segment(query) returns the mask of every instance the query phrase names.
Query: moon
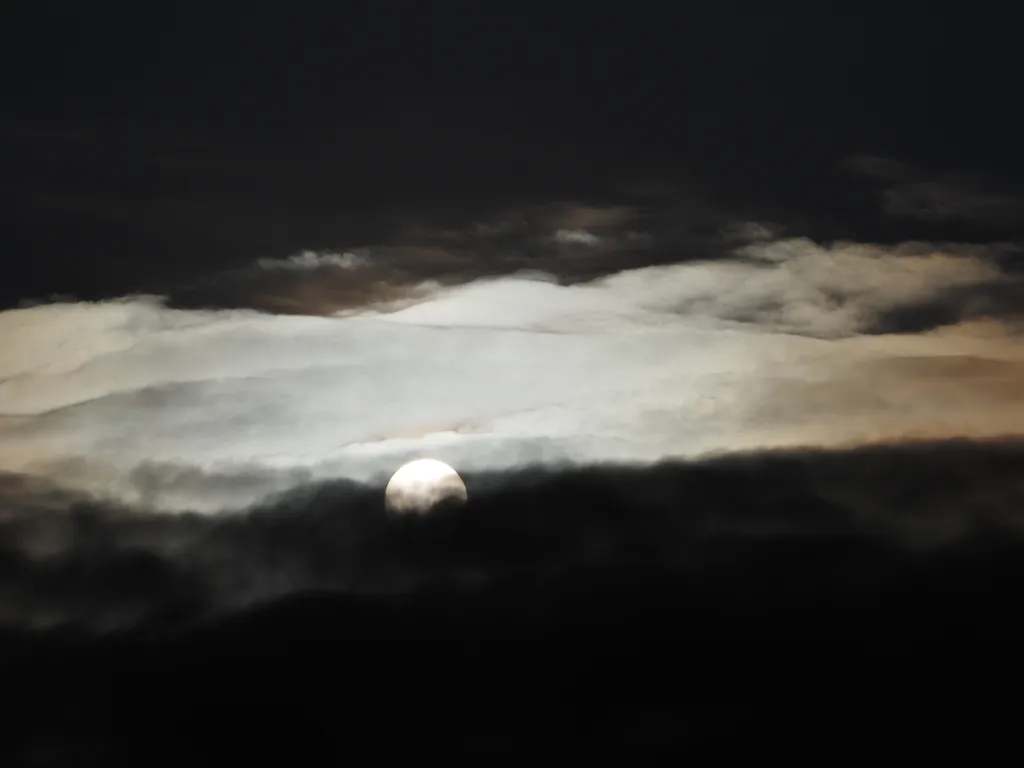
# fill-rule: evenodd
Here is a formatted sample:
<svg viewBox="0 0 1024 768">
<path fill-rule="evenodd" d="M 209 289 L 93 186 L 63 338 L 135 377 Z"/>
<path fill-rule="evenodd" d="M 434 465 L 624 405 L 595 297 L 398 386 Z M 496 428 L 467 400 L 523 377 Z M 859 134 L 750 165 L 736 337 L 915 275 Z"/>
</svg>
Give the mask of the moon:
<svg viewBox="0 0 1024 768">
<path fill-rule="evenodd" d="M 423 515 L 442 504 L 463 504 L 468 498 L 466 487 L 462 479 L 454 469 L 445 463 L 434 459 L 425 458 L 406 463 L 394 473 L 385 490 L 385 508 L 388 513 L 396 515 Z"/>
</svg>

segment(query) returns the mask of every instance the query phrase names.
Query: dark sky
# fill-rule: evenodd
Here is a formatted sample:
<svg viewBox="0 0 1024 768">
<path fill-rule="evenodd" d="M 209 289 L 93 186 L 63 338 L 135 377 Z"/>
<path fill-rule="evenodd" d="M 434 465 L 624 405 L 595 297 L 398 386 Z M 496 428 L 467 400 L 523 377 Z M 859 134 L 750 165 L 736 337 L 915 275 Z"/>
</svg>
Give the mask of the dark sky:
<svg viewBox="0 0 1024 768">
<path fill-rule="evenodd" d="M 150 4 L 7 2 L 0 13 L 0 70 L 4 73 L 0 136 L 4 166 L 0 192 L 15 222 L 0 242 L 5 253 L 31 257 L 30 262 L 6 267 L 4 301 L 59 292 L 98 296 L 149 288 L 153 278 L 182 279 L 203 263 L 230 263 L 359 239 L 342 209 L 366 221 L 370 213 L 398 206 L 419 209 L 513 196 L 581 199 L 601 193 L 602 184 L 629 176 L 686 181 L 724 198 L 822 207 L 821 218 L 850 204 L 839 198 L 826 204 L 820 190 L 834 182 L 836 160 L 858 151 L 1015 176 L 1022 168 L 1011 104 L 1016 70 L 1011 26 L 996 14 L 940 12 L 923 4 L 829 6 L 816 11 L 797 5 L 711 3 L 681 8 L 617 3 L 574 11 L 568 6 L 385 4 Z"/>
<path fill-rule="evenodd" d="M 942 16 L 926 6 L 834 6 L 815 12 L 780 5 L 768 12 L 754 4 L 705 4 L 687 10 L 616 5 L 579 12 L 468 5 L 437 10 L 431 4 L 344 6 L 296 4 L 230 9 L 229 5 L 170 4 L 163 10 L 126 3 L 17 2 L 6 6 L 1 34 L 7 75 L 3 111 L 10 120 L 51 119 L 74 131 L 77 120 L 98 120 L 124 126 L 143 123 L 167 142 L 218 141 L 274 145 L 279 158 L 317 151 L 328 157 L 384 168 L 443 165 L 457 175 L 471 174 L 481 156 L 536 157 L 536 144 L 551 148 L 575 145 L 626 164 L 668 160 L 679 167 L 704 162 L 789 163 L 802 152 L 832 151 L 832 145 L 910 151 L 944 160 L 1005 152 L 1015 133 L 1007 107 L 1014 91 L 1014 55 L 1010 30 L 996 15 Z"/>
<path fill-rule="evenodd" d="M 894 738 L 919 762 L 922 749 L 946 757 L 946 736 L 975 751 L 1016 739 L 1018 712 L 1003 704 L 1019 664 L 1021 443 L 988 437 L 1018 429 L 1020 277 L 994 242 L 1024 237 L 1018 27 L 996 4 L 850 3 L 471 4 L 9 1 L 0 5 L 0 310 L 60 293 L 89 300 L 164 292 L 170 305 L 329 313 L 457 261 L 470 280 L 525 264 L 591 276 L 660 262 L 736 257 L 724 225 L 778 224 L 753 251 L 779 268 L 713 264 L 704 294 L 683 284 L 696 272 L 665 272 L 662 325 L 734 320 L 764 334 L 722 349 L 772 361 L 764 391 L 735 386 L 740 422 L 859 430 L 969 425 L 988 438 L 969 443 L 756 455 L 690 464 L 511 473 L 473 487 L 465 510 L 404 525 L 384 518 L 378 489 L 312 480 L 237 517 L 153 513 L 142 505 L 164 493 L 216 504 L 279 476 L 258 457 L 306 441 L 311 462 L 368 414 L 396 412 L 411 382 L 425 403 L 394 423 L 420 430 L 450 429 L 445 402 L 469 409 L 504 355 L 524 392 L 565 363 L 573 392 L 537 403 L 580 408 L 581 439 L 591 440 L 592 412 L 638 408 L 626 436 L 696 438 L 706 422 L 672 419 L 702 405 L 680 400 L 726 336 L 665 336 L 667 347 L 611 346 L 637 326 L 601 320 L 638 307 L 611 291 L 609 315 L 587 308 L 599 329 L 549 349 L 541 332 L 518 347 L 455 325 L 430 336 L 333 336 L 310 319 L 248 314 L 234 324 L 185 326 L 141 300 L 119 307 L 70 305 L 6 314 L 14 341 L 1 387 L 0 436 L 41 461 L 55 484 L 0 472 L 0 620 L 0 685 L 17 716 L 0 746 L 3 765 L 186 764 L 221 756 L 347 756 L 366 738 L 372 748 L 464 745 L 504 749 L 553 737 L 569 748 L 658 748 L 659 738 L 711 752 L 802 748 L 816 758 L 857 747 L 877 758 Z M 834 326 L 857 337 L 830 349 L 872 350 L 879 329 L 940 361 L 901 356 L 902 367 L 838 366 L 805 390 L 779 339 Z M 607 264 L 551 236 L 630 208 L 639 183 L 672 188 L 670 205 L 601 229 Z M 123 509 L 58 489 L 106 462 L 127 461 L 123 488 L 145 492 Z M 337 250 L 373 245 L 369 267 L 281 271 L 298 249 Z M 417 216 L 432 237 L 451 219 L 460 238 L 424 256 L 395 233 Z M 1002 330 L 969 355 L 971 337 L 930 333 L 982 316 Z M 529 297 L 572 293 L 540 283 L 481 314 L 538 309 Z M 912 240 L 977 244 L 975 255 L 936 246 L 936 260 L 890 246 Z M 599 381 L 639 357 L 637 380 L 620 392 Z M 121 628 L 138 619 L 137 631 L 94 643 L 77 628 Z M 237 451 L 244 472 L 219 477 L 206 462 Z M 625 227 L 634 225 L 657 244 L 636 257 Z M 556 202 L 572 204 L 556 218 L 523 214 Z M 464 601 L 461 587 L 495 577 L 487 589 Z M 305 367 L 271 371 L 284 350 Z M 455 349 L 474 369 L 456 381 Z M 429 583 L 454 594 L 402 594 Z M 282 603 L 236 614 L 280 595 Z"/>
<path fill-rule="evenodd" d="M 573 80 L 592 95 L 601 77 L 672 79 L 684 90 L 734 88 L 750 92 L 753 80 L 790 81 L 799 88 L 818 79 L 840 78 L 839 88 L 850 87 L 857 78 L 888 73 L 888 90 L 919 96 L 1006 86 L 1013 57 L 1007 19 L 984 9 L 934 9 L 925 4 L 845 4 L 815 11 L 798 4 L 779 4 L 769 11 L 750 3 L 701 4 L 677 13 L 652 4 L 610 5 L 581 12 L 556 5 L 540 11 L 529 4 L 484 8 L 471 4 L 446 4 L 441 10 L 427 3 L 390 5 L 356 4 L 344 9 L 301 3 L 253 8 L 246 5 L 179 3 L 143 10 L 127 2 L 80 4 L 50 2 L 8 4 L 8 31 L 24 51 L 29 40 L 59 48 L 36 64 L 31 80 L 107 81 L 82 100 L 107 99 L 100 107 L 116 111 L 151 107 L 175 94 L 180 103 L 223 98 L 222 86 L 242 87 L 233 100 L 253 104 L 290 94 L 296 104 L 345 95 L 352 83 L 387 82 L 410 85 L 441 81 Z M 139 88 L 134 100 L 128 96 L 131 83 Z M 985 83 L 971 82 L 987 69 Z"/>
<path fill-rule="evenodd" d="M 871 136 L 871 124 L 944 117 L 926 133 L 964 128 L 1006 113 L 1004 103 L 1012 95 L 1013 51 L 1009 29 L 998 16 L 947 14 L 922 4 L 830 6 L 816 12 L 780 5 L 768 11 L 753 4 L 703 4 L 686 10 L 616 4 L 579 12 L 512 6 L 355 5 L 279 4 L 258 8 L 186 3 L 142 8 L 128 3 L 15 2 L 4 9 L 4 52 L 9 75 L 4 109 L 14 115 L 212 120 L 249 127 L 250 136 L 279 130 L 325 134 L 398 118 L 424 129 L 423 122 L 451 130 L 474 115 L 481 125 L 524 135 L 538 129 L 574 140 L 586 124 L 593 139 L 644 133 L 677 147 L 684 127 L 704 132 L 747 118 L 733 129 L 741 135 L 786 128 L 804 133 L 793 121 L 819 117 L 815 128 L 858 140 Z M 471 138 L 473 123 L 463 123 L 462 139 Z M 989 125 L 996 137 L 1009 126 Z"/>
</svg>

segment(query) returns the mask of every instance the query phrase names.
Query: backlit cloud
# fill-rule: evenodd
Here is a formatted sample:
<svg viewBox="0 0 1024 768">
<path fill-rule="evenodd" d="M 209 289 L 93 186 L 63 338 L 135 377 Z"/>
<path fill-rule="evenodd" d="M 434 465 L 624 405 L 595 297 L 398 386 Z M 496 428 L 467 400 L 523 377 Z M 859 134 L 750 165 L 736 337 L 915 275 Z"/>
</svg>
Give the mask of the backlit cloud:
<svg viewBox="0 0 1024 768">
<path fill-rule="evenodd" d="M 761 447 L 844 444 L 916 436 L 981 436 L 1020 432 L 1024 424 L 1024 348 L 1004 305 L 985 300 L 1009 281 L 983 247 L 910 244 L 894 248 L 850 243 L 826 247 L 802 239 L 768 240 L 761 238 L 724 259 L 632 269 L 570 285 L 543 274 L 516 274 L 410 288 L 399 303 L 368 290 L 336 316 L 272 315 L 249 311 L 168 309 L 153 297 L 94 304 L 51 304 L 0 313 L 0 334 L 8 351 L 0 363 L 0 470 L 51 479 L 64 488 L 149 507 L 209 512 L 238 509 L 312 479 L 336 478 L 379 483 L 405 458 L 429 453 L 463 470 L 505 469 L 532 463 L 619 461 L 636 463 Z M 332 283 L 374 268 L 316 274 L 326 295 Z"/>
</svg>

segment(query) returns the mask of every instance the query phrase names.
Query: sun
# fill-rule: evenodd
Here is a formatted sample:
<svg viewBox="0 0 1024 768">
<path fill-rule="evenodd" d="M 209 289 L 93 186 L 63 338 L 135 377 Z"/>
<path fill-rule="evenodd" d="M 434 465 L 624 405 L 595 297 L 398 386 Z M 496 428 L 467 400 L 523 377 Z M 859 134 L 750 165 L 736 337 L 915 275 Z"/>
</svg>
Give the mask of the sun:
<svg viewBox="0 0 1024 768">
<path fill-rule="evenodd" d="M 385 507 L 388 513 L 396 515 L 419 515 L 426 514 L 440 505 L 459 504 L 465 503 L 468 497 L 466 487 L 462 479 L 455 470 L 444 462 L 428 458 L 424 458 L 407 463 L 397 470 L 390 480 L 385 491 Z"/>
</svg>

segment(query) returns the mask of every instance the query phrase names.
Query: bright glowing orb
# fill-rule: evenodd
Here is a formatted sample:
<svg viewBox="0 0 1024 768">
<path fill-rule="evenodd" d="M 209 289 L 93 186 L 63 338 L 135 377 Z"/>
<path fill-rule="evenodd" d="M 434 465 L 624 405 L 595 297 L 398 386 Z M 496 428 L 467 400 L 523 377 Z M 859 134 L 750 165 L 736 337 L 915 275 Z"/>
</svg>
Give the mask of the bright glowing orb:
<svg viewBox="0 0 1024 768">
<path fill-rule="evenodd" d="M 467 499 L 466 486 L 456 471 L 444 462 L 432 459 L 420 459 L 405 464 L 392 476 L 385 490 L 385 507 L 388 512 L 396 515 L 425 514 L 441 504 L 463 504 Z"/>
</svg>

